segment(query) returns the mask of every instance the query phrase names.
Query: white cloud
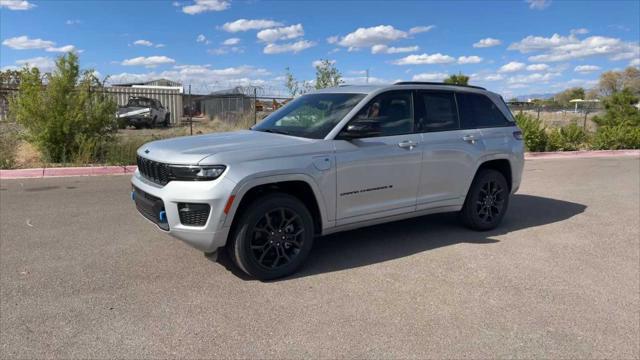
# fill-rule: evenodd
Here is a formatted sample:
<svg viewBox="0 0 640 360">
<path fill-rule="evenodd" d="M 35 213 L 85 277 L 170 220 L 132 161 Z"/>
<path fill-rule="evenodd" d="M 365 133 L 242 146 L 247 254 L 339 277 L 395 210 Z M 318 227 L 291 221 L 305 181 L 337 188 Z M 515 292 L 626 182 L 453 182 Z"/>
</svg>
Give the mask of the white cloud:
<svg viewBox="0 0 640 360">
<path fill-rule="evenodd" d="M 150 68 L 160 65 L 170 64 L 175 63 L 174 59 L 164 56 L 152 56 L 148 57 L 139 57 L 123 60 L 120 65 L 127 66 L 144 66 Z"/>
<path fill-rule="evenodd" d="M 13 38 L 5 39 L 2 44 L 13 49 L 19 50 L 36 49 L 44 49 L 49 48 L 55 45 L 54 42 L 41 39 L 31 39 L 27 36 L 19 36 Z"/>
<path fill-rule="evenodd" d="M 28 10 L 33 8 L 37 6 L 36 5 L 25 0 L 0 0 L 0 8 L 7 8 L 10 10 Z"/>
<path fill-rule="evenodd" d="M 323 61 L 321 60 L 316 60 L 312 62 L 312 67 L 315 68 L 319 67 L 323 65 Z M 335 64 L 336 62 L 336 60 L 329 60 L 330 65 L 331 64 Z"/>
<path fill-rule="evenodd" d="M 185 6 L 181 9 L 185 14 L 193 15 L 205 12 L 214 11 L 221 11 L 225 10 L 230 7 L 230 2 L 225 0 L 194 0 L 194 4 Z"/>
<path fill-rule="evenodd" d="M 633 66 L 638 67 L 640 66 L 640 58 L 636 58 L 634 59 L 633 59 L 629 62 L 629 66 Z"/>
<path fill-rule="evenodd" d="M 82 23 L 83 22 L 77 19 L 68 19 L 70 20 L 66 20 L 65 24 L 68 25 L 77 25 Z"/>
<path fill-rule="evenodd" d="M 264 42 L 270 43 L 275 42 L 279 40 L 287 40 L 296 38 L 304 35 L 304 30 L 302 24 L 298 24 L 285 27 L 274 28 L 262 30 L 257 33 L 257 38 Z"/>
<path fill-rule="evenodd" d="M 210 44 L 210 42 L 206 37 L 205 35 L 201 34 L 199 34 L 196 39 L 196 42 L 201 43 Z"/>
<path fill-rule="evenodd" d="M 266 54 L 276 54 L 290 52 L 297 53 L 304 50 L 312 47 L 316 45 L 316 43 L 306 40 L 302 40 L 292 43 L 277 44 L 271 43 L 266 45 L 262 51 Z"/>
<path fill-rule="evenodd" d="M 430 55 L 425 53 L 420 55 L 410 55 L 406 57 L 394 61 L 394 64 L 399 65 L 410 65 L 433 64 L 445 64 L 452 63 L 456 61 L 456 59 L 448 55 L 444 55 L 440 53 L 432 54 Z"/>
<path fill-rule="evenodd" d="M 223 47 L 212 49 L 207 50 L 208 53 L 215 55 L 222 55 L 230 53 L 243 53 L 245 48 L 233 46 L 231 47 L 224 47 L 223 45 Z"/>
<path fill-rule="evenodd" d="M 427 82 L 434 81 L 441 81 L 448 77 L 449 75 L 445 73 L 421 73 L 413 76 L 412 79 L 414 81 L 423 81 Z"/>
<path fill-rule="evenodd" d="M 458 59 L 458 64 L 473 64 L 482 62 L 483 58 L 482 58 L 478 56 L 460 56 Z"/>
<path fill-rule="evenodd" d="M 230 46 L 239 44 L 241 40 L 238 38 L 231 38 L 227 39 L 221 44 L 225 45 Z"/>
<path fill-rule="evenodd" d="M 13 49 L 20 50 L 26 50 L 43 49 L 48 52 L 64 52 L 77 51 L 73 45 L 67 45 L 59 47 L 55 47 L 55 42 L 41 39 L 32 39 L 27 36 L 19 36 L 13 38 L 5 39 L 2 44 Z"/>
<path fill-rule="evenodd" d="M 156 43 L 155 48 L 163 48 L 167 45 L 163 44 L 159 43 L 160 44 L 157 44 Z"/>
<path fill-rule="evenodd" d="M 409 37 L 407 32 L 396 29 L 390 25 L 380 25 L 375 27 L 363 28 L 359 28 L 355 31 L 344 36 L 337 42 L 340 46 L 351 48 L 357 48 L 368 47 L 379 44 L 386 44 L 390 42 Z"/>
<path fill-rule="evenodd" d="M 374 54 L 379 54 L 381 53 L 386 54 L 390 54 L 419 51 L 419 47 L 417 46 L 399 47 L 390 47 L 386 45 L 380 44 L 378 44 L 371 47 L 371 53 Z"/>
<path fill-rule="evenodd" d="M 532 9 L 538 10 L 542 10 L 550 6 L 552 1 L 550 0 L 527 0 L 525 1 L 529 4 L 529 8 Z"/>
<path fill-rule="evenodd" d="M 251 19 L 253 20 L 245 19 L 239 19 L 232 22 L 225 23 L 222 27 L 225 31 L 234 33 L 237 32 L 242 32 L 252 30 L 257 30 L 281 26 L 284 24 L 272 20 L 260 19 Z"/>
<path fill-rule="evenodd" d="M 267 81 L 260 78 L 271 74 L 267 70 L 245 65 L 234 67 L 215 69 L 208 65 L 182 65 L 176 66 L 172 69 L 160 72 L 153 72 L 137 74 L 129 73 L 114 74 L 109 79 L 110 84 L 137 82 L 147 81 L 159 78 L 164 78 L 184 84 L 191 84 L 194 91 L 199 91 L 203 93 L 209 92 L 213 90 L 227 88 L 235 86 L 246 86 L 250 85 L 259 86 L 268 85 Z"/>
<path fill-rule="evenodd" d="M 356 77 L 343 77 L 342 79 L 345 84 L 354 85 L 381 85 L 390 84 L 398 81 L 393 81 L 386 79 L 370 76 L 369 77 L 363 76 Z"/>
<path fill-rule="evenodd" d="M 140 39 L 142 40 L 137 40 L 133 43 L 134 45 L 150 47 L 154 45 L 153 44 L 151 41 Z"/>
<path fill-rule="evenodd" d="M 589 73 L 601 70 L 602 69 L 598 66 L 592 65 L 579 65 L 574 68 L 575 73 L 576 72 L 583 73 Z"/>
<path fill-rule="evenodd" d="M 528 36 L 520 41 L 510 45 L 508 49 L 520 51 L 522 53 L 537 52 L 541 52 L 541 54 L 528 57 L 530 61 L 552 62 L 567 61 L 593 56 L 607 56 L 613 61 L 629 59 L 640 55 L 640 44 L 632 42 L 625 42 L 620 39 L 601 36 L 592 36 L 581 40 L 576 37 L 575 33 L 568 36 L 562 36 L 558 34 L 554 34 L 549 38 L 538 36 Z"/>
<path fill-rule="evenodd" d="M 520 84 L 541 83 L 546 83 L 556 77 L 561 75 L 558 73 L 533 73 L 533 74 L 513 76 L 507 79 L 507 84 Z"/>
<path fill-rule="evenodd" d="M 486 48 L 500 45 L 502 43 L 501 40 L 489 37 L 487 38 L 482 39 L 475 43 L 473 45 L 474 48 Z"/>
<path fill-rule="evenodd" d="M 521 70 L 525 69 L 525 64 L 520 62 L 517 62 L 513 61 L 508 63 L 504 65 L 499 68 L 498 72 L 505 73 L 521 71 Z"/>
<path fill-rule="evenodd" d="M 410 28 L 409 31 L 410 34 L 416 34 L 430 31 L 436 27 L 435 25 L 430 25 L 428 26 L 418 26 Z"/>
<path fill-rule="evenodd" d="M 37 67 L 42 72 L 50 72 L 55 67 L 55 63 L 53 59 L 46 57 L 36 57 L 28 59 L 20 60 L 16 60 L 16 64 L 20 66 Z"/>
<path fill-rule="evenodd" d="M 589 30 L 585 28 L 579 28 L 577 29 L 571 29 L 570 32 L 571 35 L 581 35 L 588 34 L 589 32 Z"/>
<path fill-rule="evenodd" d="M 75 47 L 72 45 L 65 45 L 67 46 L 55 47 L 51 47 L 44 49 L 48 52 L 69 52 L 76 51 Z"/>
<path fill-rule="evenodd" d="M 326 39 L 329 44 L 336 44 L 339 40 L 339 36 L 331 36 Z"/>
<path fill-rule="evenodd" d="M 485 76 L 480 80 L 489 81 L 499 81 L 504 79 L 504 77 L 500 74 L 489 74 Z"/>
<path fill-rule="evenodd" d="M 541 64 L 531 64 L 526 67 L 526 70 L 531 71 L 545 71 L 549 69 L 549 65 L 540 63 Z"/>
</svg>

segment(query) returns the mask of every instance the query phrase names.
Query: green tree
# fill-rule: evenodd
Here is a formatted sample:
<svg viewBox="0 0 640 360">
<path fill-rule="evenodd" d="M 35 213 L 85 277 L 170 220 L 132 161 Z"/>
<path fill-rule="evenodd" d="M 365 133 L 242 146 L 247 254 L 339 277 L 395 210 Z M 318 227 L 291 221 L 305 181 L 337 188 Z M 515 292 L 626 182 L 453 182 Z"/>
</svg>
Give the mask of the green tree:
<svg viewBox="0 0 640 360">
<path fill-rule="evenodd" d="M 578 87 L 573 87 L 575 88 L 570 88 L 563 91 L 559 93 L 554 96 L 555 101 L 562 106 L 567 106 L 571 105 L 570 100 L 577 99 L 585 99 L 585 92 L 584 88 Z"/>
<path fill-rule="evenodd" d="M 312 88 L 310 82 L 304 81 L 299 81 L 295 78 L 291 72 L 289 67 L 285 67 L 285 86 L 288 90 L 289 94 L 292 98 L 305 93 L 309 92 Z"/>
<path fill-rule="evenodd" d="M 336 87 L 343 83 L 341 74 L 337 68 L 335 67 L 335 63 L 329 60 L 325 59 L 320 61 L 320 63 L 316 65 L 316 75 L 315 88 L 318 89 L 328 88 L 332 87 Z"/>
<path fill-rule="evenodd" d="M 592 119 L 599 127 L 610 126 L 623 126 L 640 127 L 640 110 L 635 106 L 638 102 L 638 97 L 632 94 L 631 90 L 629 88 L 625 88 L 624 90 L 614 93 L 610 96 L 605 98 L 602 102 L 606 113 L 602 116 L 597 116 Z"/>
<path fill-rule="evenodd" d="M 112 98 L 105 92 L 103 84 L 94 75 L 92 70 L 81 71 L 78 62 L 78 56 L 74 53 L 69 53 L 56 59 L 56 68 L 44 84 L 39 68 L 25 68 L 21 70 L 18 94 L 10 100 L 10 112 L 26 130 L 27 140 L 36 146 L 49 161 L 55 162 L 74 161 L 80 155 L 92 157 L 99 146 L 110 140 L 115 126 L 116 105 Z"/>
<path fill-rule="evenodd" d="M 443 81 L 446 84 L 467 85 L 469 81 L 470 77 L 465 75 L 460 72 L 459 74 L 453 74 L 451 75 Z"/>
</svg>

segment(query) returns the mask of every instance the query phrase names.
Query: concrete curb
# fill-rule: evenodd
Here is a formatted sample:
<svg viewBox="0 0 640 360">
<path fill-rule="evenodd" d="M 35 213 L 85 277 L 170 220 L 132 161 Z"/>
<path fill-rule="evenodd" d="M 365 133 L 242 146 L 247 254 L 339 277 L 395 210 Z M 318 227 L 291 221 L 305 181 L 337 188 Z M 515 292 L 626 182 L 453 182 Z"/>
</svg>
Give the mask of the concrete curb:
<svg viewBox="0 0 640 360">
<path fill-rule="evenodd" d="M 137 168 L 134 164 L 127 166 L 66 167 L 54 168 L 36 168 L 30 169 L 0 170 L 0 178 L 5 180 L 12 179 L 38 178 L 84 176 L 119 175 L 125 175 L 132 174 Z M 640 157 L 640 150 L 604 150 L 600 151 L 581 151 L 559 152 L 541 152 L 525 153 L 525 160 L 548 159 L 590 158 L 625 157 Z"/>
<path fill-rule="evenodd" d="M 591 151 L 577 151 L 555 152 L 533 152 L 525 153 L 525 160 L 544 159 L 557 159 L 580 158 L 596 158 L 619 157 L 640 157 L 640 150 L 595 150 Z"/>
<path fill-rule="evenodd" d="M 134 165 L 127 166 L 107 166 L 85 167 L 71 167 L 49 168 L 20 169 L 12 170 L 0 170 L 0 179 L 17 179 L 32 178 L 55 177 L 89 176 L 110 175 L 121 175 L 132 174 L 138 168 Z"/>
</svg>

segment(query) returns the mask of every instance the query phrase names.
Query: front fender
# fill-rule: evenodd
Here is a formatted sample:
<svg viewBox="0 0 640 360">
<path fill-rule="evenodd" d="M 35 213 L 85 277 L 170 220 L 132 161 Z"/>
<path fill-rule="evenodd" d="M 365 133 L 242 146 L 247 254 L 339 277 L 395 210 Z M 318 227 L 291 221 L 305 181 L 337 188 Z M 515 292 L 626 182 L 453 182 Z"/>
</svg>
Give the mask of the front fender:
<svg viewBox="0 0 640 360">
<path fill-rule="evenodd" d="M 303 173 L 279 173 L 277 174 L 267 174 L 255 175 L 244 179 L 238 182 L 232 193 L 235 197 L 232 205 L 226 217 L 223 227 L 230 227 L 236 214 L 239 205 L 248 191 L 257 186 L 288 181 L 302 181 L 309 185 L 313 192 L 319 209 L 321 219 L 321 225 L 322 229 L 330 227 L 327 211 L 326 204 L 319 187 L 313 177 Z"/>
</svg>

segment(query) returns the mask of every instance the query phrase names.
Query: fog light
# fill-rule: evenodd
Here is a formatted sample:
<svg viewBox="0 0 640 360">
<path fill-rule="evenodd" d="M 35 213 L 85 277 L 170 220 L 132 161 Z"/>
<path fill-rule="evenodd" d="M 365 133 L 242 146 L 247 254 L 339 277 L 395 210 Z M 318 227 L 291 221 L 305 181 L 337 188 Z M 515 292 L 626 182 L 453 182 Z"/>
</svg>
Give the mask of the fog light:
<svg viewBox="0 0 640 360">
<path fill-rule="evenodd" d="M 210 207 L 208 204 L 188 203 L 179 203 L 178 206 L 180 221 L 183 225 L 194 226 L 204 226 L 206 223 L 209 216 L 210 211 Z"/>
</svg>

